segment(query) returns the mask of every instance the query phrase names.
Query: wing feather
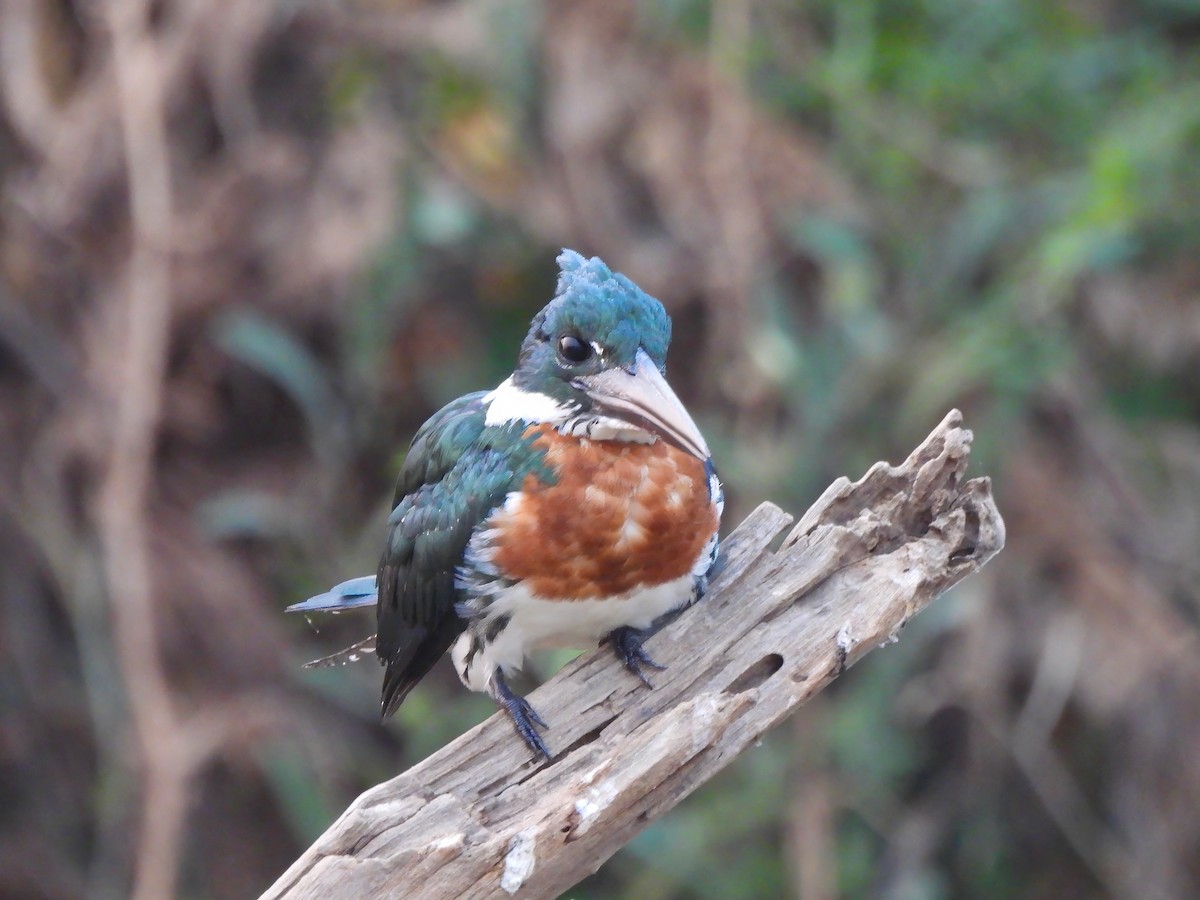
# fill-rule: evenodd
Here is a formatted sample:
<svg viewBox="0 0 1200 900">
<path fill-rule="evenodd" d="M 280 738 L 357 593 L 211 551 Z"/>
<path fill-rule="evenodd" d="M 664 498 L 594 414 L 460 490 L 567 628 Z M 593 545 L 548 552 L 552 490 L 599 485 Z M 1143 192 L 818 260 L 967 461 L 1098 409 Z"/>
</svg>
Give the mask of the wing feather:
<svg viewBox="0 0 1200 900">
<path fill-rule="evenodd" d="M 391 714 L 467 625 L 454 610 L 459 595 L 454 579 L 475 526 L 488 517 L 510 491 L 518 488 L 526 473 L 537 467 L 540 456 L 522 435 L 523 426 L 485 427 L 484 393 L 463 397 L 438 412 L 418 432 L 399 476 L 394 509 L 388 520 L 389 532 L 378 572 L 377 654 L 386 667 L 382 699 L 383 716 Z"/>
</svg>

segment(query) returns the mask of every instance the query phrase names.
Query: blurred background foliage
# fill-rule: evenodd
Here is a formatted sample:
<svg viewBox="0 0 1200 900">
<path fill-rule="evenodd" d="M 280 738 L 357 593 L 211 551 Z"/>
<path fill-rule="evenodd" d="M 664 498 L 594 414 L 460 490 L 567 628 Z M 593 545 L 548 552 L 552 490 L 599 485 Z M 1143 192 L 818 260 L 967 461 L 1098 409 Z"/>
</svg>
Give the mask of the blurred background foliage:
<svg viewBox="0 0 1200 900">
<path fill-rule="evenodd" d="M 978 435 L 974 471 L 992 475 L 1010 534 L 1006 552 L 910 627 L 570 893 L 575 897 L 1200 897 L 1200 125 L 1200 5 L 1193 0 L 662 0 L 656 1 L 160 0 L 147 5 L 154 68 L 138 70 L 161 90 L 172 219 L 155 250 L 169 255 L 169 329 L 145 509 L 156 656 L 176 707 L 238 724 L 213 736 L 193 722 L 209 748 L 177 773 L 186 792 L 181 835 L 157 862 L 184 898 L 251 896 L 264 889 L 357 793 L 427 754 L 493 711 L 440 667 L 387 726 L 377 723 L 377 666 L 302 671 L 300 663 L 364 636 L 371 619 L 308 624 L 283 617 L 282 606 L 375 567 L 395 471 L 413 430 L 444 401 L 502 379 L 530 317 L 550 296 L 560 246 L 600 255 L 664 301 L 676 322 L 669 374 L 713 445 L 729 494 L 728 527 L 767 497 L 798 513 L 834 478 L 904 454 L 954 405 Z M 0 474 L 0 895 L 121 898 L 131 891 L 149 811 L 120 636 L 97 500 L 115 455 L 112 423 L 133 237 L 113 47 L 101 0 L 5 0 L 0 6 Z"/>
</svg>

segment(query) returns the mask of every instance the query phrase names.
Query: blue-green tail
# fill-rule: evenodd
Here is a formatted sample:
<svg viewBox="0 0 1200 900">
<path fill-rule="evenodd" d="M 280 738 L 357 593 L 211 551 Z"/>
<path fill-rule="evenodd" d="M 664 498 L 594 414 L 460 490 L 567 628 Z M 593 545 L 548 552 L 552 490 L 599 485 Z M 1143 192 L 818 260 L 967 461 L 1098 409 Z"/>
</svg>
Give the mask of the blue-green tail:
<svg viewBox="0 0 1200 900">
<path fill-rule="evenodd" d="M 341 583 L 332 588 L 328 591 L 287 607 L 286 612 L 325 612 L 334 613 L 371 606 L 375 606 L 377 598 L 376 577 L 373 575 L 354 578 Z"/>
</svg>

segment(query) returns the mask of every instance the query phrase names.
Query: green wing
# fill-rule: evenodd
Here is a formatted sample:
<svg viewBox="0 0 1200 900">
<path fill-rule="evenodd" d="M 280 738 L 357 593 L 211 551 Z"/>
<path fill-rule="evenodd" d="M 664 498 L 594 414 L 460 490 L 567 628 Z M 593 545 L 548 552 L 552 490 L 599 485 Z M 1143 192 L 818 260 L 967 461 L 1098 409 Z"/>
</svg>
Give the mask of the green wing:
<svg viewBox="0 0 1200 900">
<path fill-rule="evenodd" d="M 488 393 L 481 391 L 468 394 L 446 405 L 423 424 L 414 437 L 398 478 L 393 504 L 394 509 L 409 495 L 426 486 L 434 485 L 452 469 L 465 453 L 479 438 L 485 427 L 486 408 L 482 402 Z"/>
<path fill-rule="evenodd" d="M 386 666 L 382 700 L 383 716 L 391 714 L 466 626 L 454 609 L 456 601 L 455 574 L 474 529 L 516 488 L 535 464 L 535 455 L 521 435 L 524 426 L 486 427 L 482 392 L 461 397 L 438 412 L 418 431 L 400 474 L 385 550 L 378 570 L 377 653 Z"/>
</svg>

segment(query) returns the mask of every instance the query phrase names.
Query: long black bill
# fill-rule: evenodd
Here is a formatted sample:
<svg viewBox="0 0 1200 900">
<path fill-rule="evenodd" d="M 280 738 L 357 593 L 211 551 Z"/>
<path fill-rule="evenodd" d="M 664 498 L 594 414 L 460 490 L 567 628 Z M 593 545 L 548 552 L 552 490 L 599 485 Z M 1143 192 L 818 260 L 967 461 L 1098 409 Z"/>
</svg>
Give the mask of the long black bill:
<svg viewBox="0 0 1200 900">
<path fill-rule="evenodd" d="M 689 414 L 648 355 L 640 348 L 630 369 L 617 368 L 579 379 L 597 411 L 652 434 L 702 460 L 707 460 L 710 455 L 706 442 Z"/>
</svg>

